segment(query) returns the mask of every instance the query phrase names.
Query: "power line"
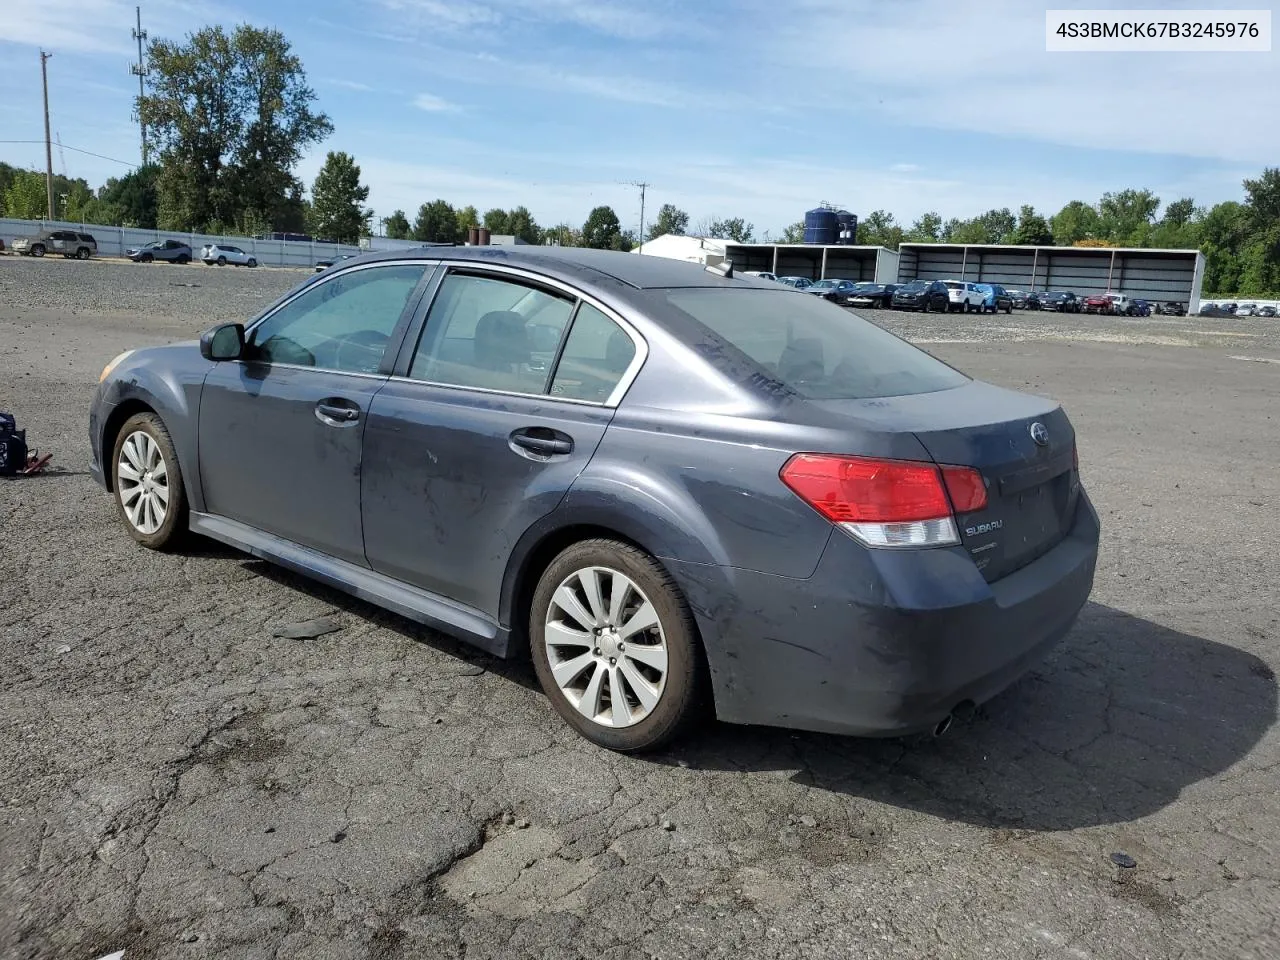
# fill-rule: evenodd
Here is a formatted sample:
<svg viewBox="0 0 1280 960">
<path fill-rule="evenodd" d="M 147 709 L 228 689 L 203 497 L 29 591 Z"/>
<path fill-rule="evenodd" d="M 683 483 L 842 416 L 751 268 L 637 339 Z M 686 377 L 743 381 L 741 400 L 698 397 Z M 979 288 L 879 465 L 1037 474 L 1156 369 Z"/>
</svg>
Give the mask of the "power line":
<svg viewBox="0 0 1280 960">
<path fill-rule="evenodd" d="M 62 149 L 69 150 L 81 154 L 121 164 L 132 168 L 137 165 L 129 161 L 126 161 L 92 152 L 68 145 L 61 144 Z M 20 140 L 22 139 L 10 140 L 0 140 L 0 144 L 41 144 L 46 141 L 41 140 Z"/>
</svg>

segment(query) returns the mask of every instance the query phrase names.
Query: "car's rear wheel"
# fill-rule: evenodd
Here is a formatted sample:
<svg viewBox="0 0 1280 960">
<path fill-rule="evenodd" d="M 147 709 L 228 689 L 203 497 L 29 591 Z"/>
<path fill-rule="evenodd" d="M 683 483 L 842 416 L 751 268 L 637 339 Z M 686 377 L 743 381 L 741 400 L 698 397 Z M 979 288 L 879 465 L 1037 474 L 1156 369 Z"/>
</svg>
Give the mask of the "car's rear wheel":
<svg viewBox="0 0 1280 960">
<path fill-rule="evenodd" d="M 162 421 L 153 413 L 140 413 L 127 420 L 119 432 L 113 447 L 112 462 L 115 497 L 118 511 L 132 537 L 144 546 L 154 549 L 163 549 L 175 542 L 186 529 L 187 506 L 183 481 L 172 441 Z"/>
<path fill-rule="evenodd" d="M 31 255 L 35 257 L 43 257 L 46 251 L 44 246 L 41 244 L 36 244 L 31 247 Z"/>
<path fill-rule="evenodd" d="M 224 266 L 227 264 L 227 260 L 225 256 L 219 256 L 215 261 L 218 266 Z"/>
<path fill-rule="evenodd" d="M 606 539 L 595 539 L 573 544 L 556 557 L 539 580 L 530 608 L 530 638 L 532 657 L 541 686 L 559 715 L 585 738 L 601 746 L 621 752 L 652 750 L 678 736 L 700 712 L 702 659 L 695 623 L 674 581 L 655 560 L 633 546 Z"/>
<path fill-rule="evenodd" d="M 175 262 L 181 265 L 184 265 L 190 263 L 191 257 L 185 254 L 182 254 L 177 257 Z"/>
<path fill-rule="evenodd" d="M 76 258 L 82 260 L 87 260 L 90 256 L 90 252 L 88 248 L 84 247 L 77 248 Z"/>
</svg>

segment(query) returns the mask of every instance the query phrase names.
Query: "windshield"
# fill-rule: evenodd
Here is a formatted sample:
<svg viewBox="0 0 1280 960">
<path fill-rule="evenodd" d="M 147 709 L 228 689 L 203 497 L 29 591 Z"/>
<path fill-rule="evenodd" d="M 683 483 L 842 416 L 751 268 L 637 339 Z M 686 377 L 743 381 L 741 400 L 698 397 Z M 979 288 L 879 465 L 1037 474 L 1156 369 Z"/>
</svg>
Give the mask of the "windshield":
<svg viewBox="0 0 1280 960">
<path fill-rule="evenodd" d="M 819 280 L 812 284 L 813 287 L 826 289 L 837 285 L 838 281 L 832 280 Z"/>
<path fill-rule="evenodd" d="M 717 288 L 685 288 L 665 290 L 665 301 L 715 339 L 693 343 L 718 369 L 732 371 L 735 357 L 747 360 L 757 371 L 811 399 L 859 399 L 917 394 L 952 388 L 968 382 L 967 377 L 883 329 L 820 298 L 795 298 L 783 293 L 760 290 L 728 290 Z"/>
<path fill-rule="evenodd" d="M 900 292 L 911 293 L 916 293 L 923 292 L 927 286 L 926 282 L 922 281 L 912 281 L 899 288 Z"/>
<path fill-rule="evenodd" d="M 866 282 L 862 282 L 854 285 L 854 290 L 861 292 L 877 292 L 883 288 L 883 286 L 878 284 Z"/>
</svg>

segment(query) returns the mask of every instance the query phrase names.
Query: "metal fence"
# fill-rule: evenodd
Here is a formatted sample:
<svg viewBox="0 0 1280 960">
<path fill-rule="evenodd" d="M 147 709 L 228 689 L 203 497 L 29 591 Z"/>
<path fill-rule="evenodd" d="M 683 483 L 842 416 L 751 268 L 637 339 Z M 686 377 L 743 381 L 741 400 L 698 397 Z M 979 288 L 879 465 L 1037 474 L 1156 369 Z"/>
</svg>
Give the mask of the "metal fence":
<svg viewBox="0 0 1280 960">
<path fill-rule="evenodd" d="M 360 247 L 352 245 L 302 241 L 268 240 L 226 235 L 212 235 L 55 221 L 41 221 L 0 218 L 0 238 L 4 241 L 6 249 L 10 248 L 14 239 L 21 236 L 33 236 L 45 229 L 73 230 L 92 235 L 96 242 L 99 256 L 122 257 L 127 249 L 158 240 L 177 240 L 190 245 L 197 259 L 204 244 L 224 243 L 236 246 L 250 254 L 263 266 L 296 267 L 312 268 L 317 260 L 333 257 L 341 253 L 361 253 Z"/>
</svg>

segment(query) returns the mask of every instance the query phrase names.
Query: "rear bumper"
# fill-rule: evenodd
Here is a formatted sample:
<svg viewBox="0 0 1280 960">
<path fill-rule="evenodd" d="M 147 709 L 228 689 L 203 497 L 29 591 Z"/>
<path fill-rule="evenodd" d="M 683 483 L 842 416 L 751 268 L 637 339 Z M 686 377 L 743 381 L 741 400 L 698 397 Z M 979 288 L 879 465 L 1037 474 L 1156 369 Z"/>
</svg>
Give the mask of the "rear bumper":
<svg viewBox="0 0 1280 960">
<path fill-rule="evenodd" d="M 892 736 L 932 729 L 962 702 L 984 703 L 1024 674 L 1070 630 L 1092 589 L 1099 539 L 1098 517 L 1087 497 L 1082 494 L 1071 534 L 1045 556 L 992 584 L 986 583 L 962 547 L 912 551 L 866 550 L 841 533 L 834 534 L 812 578 L 800 581 L 714 567 L 729 581 L 719 583 L 706 565 L 673 564 L 673 572 L 685 587 L 706 641 L 719 716 L 726 721 L 868 736 Z"/>
</svg>

